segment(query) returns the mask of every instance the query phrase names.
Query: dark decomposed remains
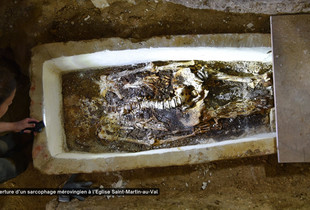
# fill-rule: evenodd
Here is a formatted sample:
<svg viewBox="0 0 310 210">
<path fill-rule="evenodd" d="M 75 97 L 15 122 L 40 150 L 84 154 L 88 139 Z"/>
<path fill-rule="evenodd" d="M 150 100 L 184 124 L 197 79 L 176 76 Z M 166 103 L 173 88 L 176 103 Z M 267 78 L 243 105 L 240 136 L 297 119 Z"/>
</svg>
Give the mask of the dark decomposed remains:
<svg viewBox="0 0 310 210">
<path fill-rule="evenodd" d="M 68 147 L 77 150 L 73 145 L 78 145 L 87 150 L 99 152 L 100 151 L 92 148 L 96 144 L 105 146 L 112 150 L 136 151 L 140 150 L 188 145 L 204 142 L 209 138 L 217 140 L 230 139 L 235 136 L 239 136 L 252 129 L 253 133 L 258 128 L 268 132 L 269 126 L 269 112 L 273 106 L 272 79 L 272 63 L 252 62 L 186 61 L 170 61 L 166 62 L 156 62 L 91 71 L 75 72 L 63 75 L 64 116 Z M 72 138 L 73 143 L 68 142 L 68 133 L 70 132 L 69 142 Z"/>
</svg>

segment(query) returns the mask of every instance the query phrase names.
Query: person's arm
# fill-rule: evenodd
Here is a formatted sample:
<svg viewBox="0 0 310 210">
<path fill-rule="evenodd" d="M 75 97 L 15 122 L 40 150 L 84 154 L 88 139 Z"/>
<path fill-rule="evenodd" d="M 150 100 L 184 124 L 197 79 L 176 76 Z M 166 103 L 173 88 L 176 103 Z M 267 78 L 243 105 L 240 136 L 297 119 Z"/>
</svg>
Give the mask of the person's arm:
<svg viewBox="0 0 310 210">
<path fill-rule="evenodd" d="M 20 121 L 14 122 L 0 122 L 0 133 L 3 132 L 19 132 L 26 128 L 30 128 L 35 127 L 35 124 L 33 123 L 28 123 L 31 122 L 38 122 L 38 120 L 31 118 L 27 118 L 25 119 Z M 23 131 L 26 133 L 30 133 L 32 131 L 28 130 Z"/>
</svg>

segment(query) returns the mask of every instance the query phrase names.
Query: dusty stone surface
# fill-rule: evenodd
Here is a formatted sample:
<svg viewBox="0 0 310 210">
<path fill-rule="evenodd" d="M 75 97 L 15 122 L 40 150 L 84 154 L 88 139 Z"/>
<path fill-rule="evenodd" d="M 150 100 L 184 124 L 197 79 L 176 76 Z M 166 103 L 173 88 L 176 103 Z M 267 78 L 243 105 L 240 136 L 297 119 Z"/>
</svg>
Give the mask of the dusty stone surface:
<svg viewBox="0 0 310 210">
<path fill-rule="evenodd" d="M 219 11 L 233 12 L 238 13 L 257 13 L 261 14 L 261 13 L 265 14 L 294 13 L 301 13 L 310 11 L 310 6 L 309 2 L 301 0 L 294 1 L 286 0 L 269 0 L 265 1 L 259 0 L 242 0 L 244 1 L 236 0 L 229 1 L 223 0 L 194 0 L 190 1 L 178 0 L 165 0 L 168 2 L 172 2 L 176 4 L 180 4 L 191 8 L 200 9 L 211 9 Z"/>
<path fill-rule="evenodd" d="M 310 87 L 309 79 L 310 51 L 310 29 L 309 25 L 310 19 L 310 15 L 300 15 L 296 16 L 280 16 L 272 17 L 272 27 L 274 51 L 274 63 L 275 93 L 277 106 L 276 107 L 278 132 L 277 134 L 278 140 L 279 162 L 310 162 L 309 145 L 310 141 L 309 125 L 304 122 L 305 116 L 310 116 L 310 110 L 308 106 L 310 99 L 307 91 Z M 295 136 L 296 132 L 300 135 Z"/>
<path fill-rule="evenodd" d="M 93 187 L 110 187 L 121 179 L 128 184 L 124 187 L 160 187 L 161 195 L 157 197 L 122 197 L 118 198 L 90 197 L 83 202 L 73 201 L 69 204 L 65 204 L 54 202 L 55 196 L 13 196 L 1 197 L 0 206 L 4 209 L 44 209 L 47 205 L 60 209 L 66 209 L 74 207 L 82 209 L 97 208 L 116 209 L 120 208 L 137 209 L 174 209 L 178 207 L 182 209 L 195 209 L 199 208 L 220 209 L 234 208 L 239 209 L 308 209 L 310 205 L 309 194 L 310 170 L 310 164 L 278 164 L 276 155 L 217 162 L 210 164 L 202 164 L 189 166 L 143 169 L 110 173 L 81 174 L 77 179 L 81 181 L 94 181 Z M 12 57 L 20 65 L 22 75 L 29 76 L 28 72 L 31 54 L 30 49 L 38 44 L 60 41 L 83 40 L 111 37 L 131 38 L 133 40 L 140 40 L 159 35 L 198 34 L 229 33 L 243 33 L 248 32 L 269 33 L 269 15 L 249 13 L 244 14 L 204 9 L 195 9 L 167 2 L 143 1 L 135 0 L 136 4 L 132 4 L 125 1 L 112 3 L 109 7 L 102 9 L 96 8 L 90 0 L 67 1 L 44 0 L 31 0 L 23 1 L 3 1 L 0 5 L 0 49 L 11 49 L 11 53 L 5 53 L 7 57 Z M 46 175 L 39 172 L 30 162 L 26 171 L 16 178 L 4 183 L 0 184 L 0 188 L 28 188 L 32 187 L 43 188 L 56 188 L 61 187 L 70 175 Z M 18 97 L 12 106 L 8 115 L 8 119 L 20 119 L 30 112 L 23 107 L 29 107 L 27 100 L 26 93 L 20 92 Z M 29 90 L 26 78 L 21 90 Z M 204 191 L 202 187 L 204 182 L 208 183 Z M 295 13 L 294 9 L 289 13 Z"/>
<path fill-rule="evenodd" d="M 267 1 L 255 0 L 243 0 L 245 1 L 235 0 L 230 1 L 222 0 L 190 0 L 192 1 L 184 0 L 150 0 L 157 4 L 163 2 L 170 2 L 175 4 L 179 4 L 190 8 L 199 9 L 208 9 L 220 11 L 239 13 L 254 13 L 263 14 L 296 13 L 302 13 L 310 11 L 310 6 L 309 2 L 301 0 L 296 1 L 282 0 L 271 0 Z M 103 9 L 120 0 L 92 0 L 92 3 L 98 8 Z M 135 5 L 139 1 L 133 0 L 127 0 L 128 3 Z"/>
</svg>

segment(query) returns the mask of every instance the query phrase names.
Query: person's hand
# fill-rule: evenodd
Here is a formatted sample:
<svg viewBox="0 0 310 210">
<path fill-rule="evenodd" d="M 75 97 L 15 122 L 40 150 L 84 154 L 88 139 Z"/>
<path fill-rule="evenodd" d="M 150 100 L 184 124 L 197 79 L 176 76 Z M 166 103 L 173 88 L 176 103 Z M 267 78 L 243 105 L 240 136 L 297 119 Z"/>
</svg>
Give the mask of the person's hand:
<svg viewBox="0 0 310 210">
<path fill-rule="evenodd" d="M 14 130 L 12 131 L 16 132 L 20 132 L 20 131 L 24 130 L 24 132 L 25 133 L 31 133 L 31 130 L 25 130 L 24 129 L 28 128 L 32 128 L 36 126 L 35 125 L 34 123 L 29 123 L 32 122 L 39 122 L 39 121 L 33 118 L 27 118 L 25 119 L 20 121 L 14 122 Z"/>
</svg>

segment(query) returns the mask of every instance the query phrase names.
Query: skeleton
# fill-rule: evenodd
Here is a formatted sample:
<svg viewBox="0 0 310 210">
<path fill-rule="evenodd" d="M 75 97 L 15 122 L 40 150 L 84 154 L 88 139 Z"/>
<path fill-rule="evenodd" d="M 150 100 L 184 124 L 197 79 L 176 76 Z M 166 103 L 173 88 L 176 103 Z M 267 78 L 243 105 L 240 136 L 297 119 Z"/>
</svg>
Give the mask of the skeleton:
<svg viewBox="0 0 310 210">
<path fill-rule="evenodd" d="M 232 75 L 216 69 L 211 68 L 206 64 L 202 64 L 197 61 L 184 61 L 165 64 L 159 64 L 149 63 L 145 66 L 132 70 L 126 70 L 116 73 L 112 73 L 108 75 L 102 75 L 97 83 L 100 88 L 100 97 L 91 99 L 97 101 L 101 107 L 102 111 L 102 115 L 98 123 L 98 134 L 99 138 L 109 141 L 126 141 L 149 146 L 156 145 L 191 137 L 208 132 L 213 129 L 221 129 L 220 119 L 229 119 L 253 114 L 271 108 L 273 104 L 267 102 L 272 100 L 272 95 L 271 80 L 269 75 L 271 67 L 267 72 L 261 73 L 255 70 L 251 71 L 243 72 L 245 76 Z M 217 83 L 229 87 L 230 92 L 217 94 L 215 93 L 217 89 Z M 212 105 L 213 99 L 225 104 Z"/>
</svg>

